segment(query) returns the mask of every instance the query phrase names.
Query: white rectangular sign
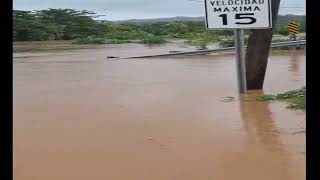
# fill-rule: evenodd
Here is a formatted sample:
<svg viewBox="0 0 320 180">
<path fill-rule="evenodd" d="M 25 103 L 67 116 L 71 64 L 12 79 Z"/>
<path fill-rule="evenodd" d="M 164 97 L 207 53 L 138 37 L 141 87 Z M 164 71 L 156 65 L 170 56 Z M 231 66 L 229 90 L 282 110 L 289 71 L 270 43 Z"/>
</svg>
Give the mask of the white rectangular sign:
<svg viewBox="0 0 320 180">
<path fill-rule="evenodd" d="M 208 29 L 268 29 L 272 27 L 272 19 L 271 4 L 271 0 L 205 0 L 206 18 L 206 25 Z"/>
</svg>

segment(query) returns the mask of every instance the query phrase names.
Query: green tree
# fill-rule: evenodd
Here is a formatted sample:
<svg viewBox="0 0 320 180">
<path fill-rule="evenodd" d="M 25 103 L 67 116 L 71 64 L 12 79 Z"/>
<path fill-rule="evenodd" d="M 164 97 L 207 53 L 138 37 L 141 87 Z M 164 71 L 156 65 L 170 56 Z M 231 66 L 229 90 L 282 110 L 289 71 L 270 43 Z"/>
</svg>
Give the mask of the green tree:
<svg viewBox="0 0 320 180">
<path fill-rule="evenodd" d="M 40 40 L 46 40 L 59 39 L 62 35 L 62 30 L 60 27 L 53 23 L 49 23 L 45 24 L 43 23 L 37 18 L 35 13 L 30 11 L 13 11 L 13 40 L 27 41 L 31 40 L 35 41 Z"/>
<path fill-rule="evenodd" d="M 97 23 L 92 17 L 96 14 L 93 12 L 84 10 L 80 11 L 75 10 L 71 9 L 49 9 L 47 10 L 43 10 L 37 11 L 37 16 L 40 20 L 42 22 L 47 24 L 48 23 L 54 23 L 62 27 L 63 31 L 63 39 L 73 39 L 82 37 L 95 36 L 103 36 L 107 27 L 102 24 Z"/>
<path fill-rule="evenodd" d="M 86 11 L 79 11 L 71 9 L 46 9 L 48 10 L 32 11 L 25 11 L 13 10 L 13 41 L 46 40 L 54 39 L 57 40 L 62 39 L 67 40 L 90 36 L 101 37 L 105 36 L 107 28 L 106 24 L 97 22 L 93 18 L 98 16 L 94 12 Z"/>
<path fill-rule="evenodd" d="M 290 34 L 288 32 L 288 27 L 286 26 L 281 26 L 283 27 L 279 28 L 277 32 L 282 35 L 288 36 L 286 35 Z"/>
<path fill-rule="evenodd" d="M 180 22 L 171 22 L 165 25 L 164 26 L 164 27 L 167 31 L 168 32 L 172 34 L 174 38 L 175 37 L 181 37 L 181 35 L 185 35 L 188 31 L 189 26 L 185 24 Z"/>
</svg>

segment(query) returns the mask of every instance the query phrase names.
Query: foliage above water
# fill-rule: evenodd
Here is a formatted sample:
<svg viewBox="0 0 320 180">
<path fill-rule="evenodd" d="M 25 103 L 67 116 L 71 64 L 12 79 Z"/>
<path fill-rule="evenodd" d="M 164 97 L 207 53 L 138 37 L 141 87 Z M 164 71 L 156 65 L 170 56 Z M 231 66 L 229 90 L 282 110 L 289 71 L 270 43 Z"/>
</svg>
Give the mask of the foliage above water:
<svg viewBox="0 0 320 180">
<path fill-rule="evenodd" d="M 298 109 L 302 109 L 305 110 L 306 106 L 305 102 L 306 102 L 305 98 L 306 94 L 306 87 L 302 87 L 301 89 L 289 91 L 288 92 L 276 95 L 268 95 L 260 96 L 259 95 L 258 100 L 263 101 L 273 101 L 277 100 L 289 102 L 289 104 L 288 108 Z"/>
<path fill-rule="evenodd" d="M 160 36 L 156 36 L 151 34 L 146 34 L 142 39 L 141 43 L 148 44 L 161 44 L 166 42 L 166 40 Z"/>
<path fill-rule="evenodd" d="M 111 43 L 116 43 L 139 42 L 149 44 L 157 44 L 166 42 L 166 39 L 172 38 L 176 38 L 188 40 L 192 44 L 205 49 L 209 43 L 215 42 L 219 42 L 220 46 L 225 47 L 233 46 L 233 39 L 223 39 L 219 37 L 229 37 L 233 35 L 233 31 L 228 30 L 212 31 L 208 31 L 205 27 L 204 22 L 194 21 L 179 21 L 157 22 L 138 23 L 126 22 L 120 22 L 97 21 L 93 19 L 99 15 L 93 12 L 84 10 L 81 11 L 72 9 L 45 9 L 47 10 L 31 11 L 27 11 L 13 10 L 13 41 L 34 41 L 57 40 L 75 40 L 74 43 L 92 44 Z M 276 28 L 276 33 L 285 34 L 287 30 L 286 28 L 288 20 L 295 20 L 290 16 L 279 16 Z M 299 17 L 297 20 L 301 25 L 301 30 L 304 31 L 304 19 Z"/>
<path fill-rule="evenodd" d="M 105 44 L 106 42 L 107 41 L 103 38 L 101 38 L 93 36 L 87 36 L 89 37 L 84 37 L 75 39 L 73 42 L 73 44 Z"/>
<path fill-rule="evenodd" d="M 70 9 L 47 9 L 49 10 L 31 11 L 13 11 L 13 41 L 28 41 L 51 40 L 67 40 L 79 38 L 89 36 L 103 36 L 104 25 L 93 20 L 93 16 L 95 13 L 87 11 L 78 11 Z"/>
<path fill-rule="evenodd" d="M 189 37 L 187 38 L 189 43 L 190 44 L 198 46 L 203 49 L 207 48 L 208 44 L 212 42 L 218 42 L 219 38 L 217 34 L 215 32 L 205 31 L 204 32 L 198 33 L 190 33 Z"/>
</svg>

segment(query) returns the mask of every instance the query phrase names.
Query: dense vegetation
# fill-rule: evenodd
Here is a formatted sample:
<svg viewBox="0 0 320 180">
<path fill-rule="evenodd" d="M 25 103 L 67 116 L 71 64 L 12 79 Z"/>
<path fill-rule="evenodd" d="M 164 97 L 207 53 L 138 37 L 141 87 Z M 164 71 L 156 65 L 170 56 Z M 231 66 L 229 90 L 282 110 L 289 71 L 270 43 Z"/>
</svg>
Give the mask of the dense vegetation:
<svg viewBox="0 0 320 180">
<path fill-rule="evenodd" d="M 56 40 L 74 40 L 74 43 L 83 44 L 125 43 L 132 42 L 137 42 L 149 44 L 157 44 L 164 43 L 168 39 L 178 38 L 188 40 L 187 42 L 201 47 L 202 48 L 206 48 L 207 44 L 211 42 L 219 42 L 223 46 L 229 46 L 233 44 L 224 37 L 234 34 L 232 31 L 206 31 L 203 21 L 182 21 L 160 22 L 139 23 L 125 22 L 119 23 L 104 21 L 97 21 L 93 19 L 98 16 L 94 12 L 86 11 L 79 11 L 71 9 L 46 9 L 48 10 L 32 11 L 25 11 L 13 10 L 13 41 L 33 41 Z M 292 19 L 293 16 L 280 16 L 276 29 L 277 33 L 285 34 L 287 22 Z M 304 31 L 304 26 L 305 18 L 297 16 L 302 25 L 301 31 Z"/>
<path fill-rule="evenodd" d="M 302 87 L 301 89 L 289 91 L 288 92 L 276 95 L 268 95 L 260 96 L 259 95 L 258 100 L 263 101 L 273 101 L 275 100 L 286 101 L 290 103 L 288 107 L 289 108 L 297 109 L 301 109 L 305 110 L 306 106 L 305 101 L 306 103 L 305 95 L 306 97 L 306 87 Z"/>
<path fill-rule="evenodd" d="M 48 9 L 50 10 L 32 11 L 13 11 L 13 41 L 30 41 L 53 40 L 69 40 L 92 35 L 99 36 L 103 36 L 104 32 L 101 30 L 105 28 L 104 25 L 93 20 L 92 14 L 94 13 L 86 11 L 78 11 L 70 9 Z"/>
</svg>

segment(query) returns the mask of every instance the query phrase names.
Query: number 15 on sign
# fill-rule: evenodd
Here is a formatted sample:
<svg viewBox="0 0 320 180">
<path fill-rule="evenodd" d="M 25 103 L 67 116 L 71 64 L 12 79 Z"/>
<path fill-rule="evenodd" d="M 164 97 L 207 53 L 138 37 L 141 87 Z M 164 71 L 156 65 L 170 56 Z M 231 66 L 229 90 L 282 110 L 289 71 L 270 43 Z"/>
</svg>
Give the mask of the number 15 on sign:
<svg viewBox="0 0 320 180">
<path fill-rule="evenodd" d="M 206 22 L 207 28 L 212 29 L 262 29 L 271 28 L 272 24 L 270 0 L 205 0 L 206 18 Z"/>
</svg>

